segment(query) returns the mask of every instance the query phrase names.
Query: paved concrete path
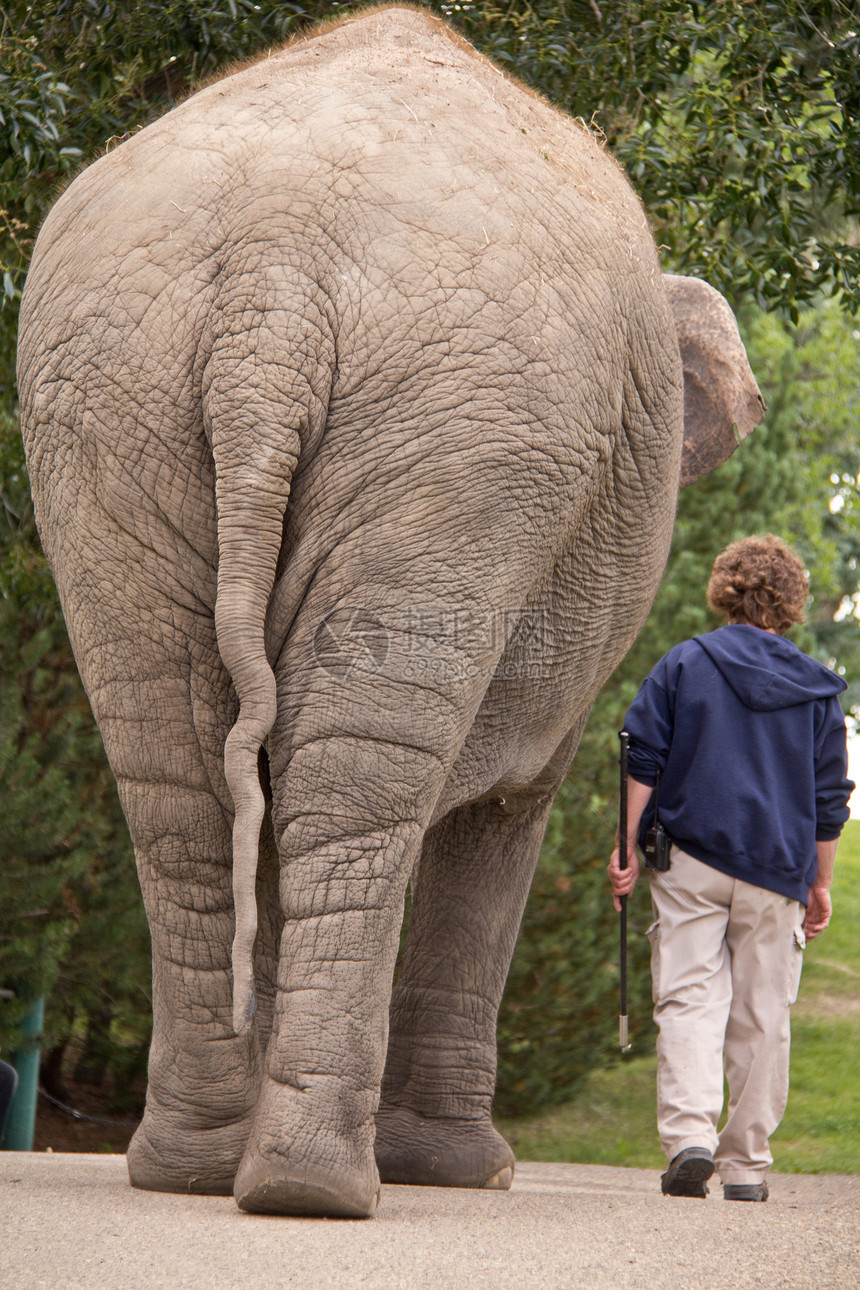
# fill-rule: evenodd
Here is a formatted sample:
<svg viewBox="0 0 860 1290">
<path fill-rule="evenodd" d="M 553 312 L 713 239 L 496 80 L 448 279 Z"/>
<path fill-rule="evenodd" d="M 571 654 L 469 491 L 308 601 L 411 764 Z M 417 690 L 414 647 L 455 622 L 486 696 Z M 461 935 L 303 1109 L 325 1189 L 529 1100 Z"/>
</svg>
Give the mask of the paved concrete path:
<svg viewBox="0 0 860 1290">
<path fill-rule="evenodd" d="M 582 1165 L 520 1164 L 510 1193 L 386 1186 L 375 1219 L 362 1221 L 271 1218 L 241 1214 L 230 1198 L 174 1196 L 131 1190 L 122 1156 L 0 1153 L 0 1286 L 5 1290 L 271 1290 L 562 1290 L 734 1290 L 782 1288 L 786 1290 L 852 1290 L 860 1284 L 860 1177 L 771 1175 L 771 1200 L 765 1205 L 724 1202 L 717 1186 L 706 1202 L 661 1197 L 658 1172 Z"/>
</svg>

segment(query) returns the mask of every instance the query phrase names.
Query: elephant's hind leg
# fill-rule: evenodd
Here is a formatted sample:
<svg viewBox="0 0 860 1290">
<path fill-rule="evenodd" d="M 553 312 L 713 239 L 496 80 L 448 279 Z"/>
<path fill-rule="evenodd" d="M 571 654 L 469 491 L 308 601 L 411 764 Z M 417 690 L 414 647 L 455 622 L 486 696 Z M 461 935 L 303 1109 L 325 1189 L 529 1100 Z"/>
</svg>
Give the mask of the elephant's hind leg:
<svg viewBox="0 0 860 1290">
<path fill-rule="evenodd" d="M 253 1034 L 238 1039 L 232 1031 L 230 955 L 233 927 L 229 798 L 221 769 L 223 742 L 233 716 L 226 676 L 218 658 L 211 619 L 184 610 L 171 595 L 170 570 L 160 570 L 163 592 L 150 585 L 125 604 L 107 602 L 107 589 L 123 588 L 127 563 L 104 552 L 99 600 L 87 591 L 87 572 L 83 571 L 66 597 L 66 614 L 79 631 L 84 620 L 93 646 L 75 651 L 101 729 L 132 838 L 153 944 L 153 1026 L 146 1108 L 127 1155 L 131 1184 L 150 1190 L 229 1194 L 247 1138 L 260 1080 L 259 1042 Z"/>
<path fill-rule="evenodd" d="M 381 774 L 357 773 L 364 744 L 346 737 L 322 740 L 294 753 L 276 795 L 276 817 L 283 865 L 282 898 L 285 918 L 273 1033 L 266 1053 L 266 1070 L 250 1139 L 233 1190 L 240 1208 L 251 1212 L 359 1217 L 371 1216 L 378 1202 L 379 1180 L 373 1155 L 374 1119 L 383 1064 L 385 1019 L 407 878 L 420 845 L 421 827 L 387 803 L 408 773 L 405 755 L 392 748 L 391 782 Z M 412 774 L 419 780 L 432 770 L 418 754 Z M 290 819 L 277 814 L 277 798 L 289 803 Z"/>
<path fill-rule="evenodd" d="M 122 793 L 137 842 L 138 864 L 148 913 L 153 946 L 153 1033 L 145 1114 L 129 1146 L 127 1157 L 131 1185 L 148 1190 L 230 1195 L 246 1144 L 261 1076 L 258 1034 L 233 1035 L 230 952 L 233 930 L 229 829 L 215 800 L 172 785 L 157 808 L 128 807 L 137 790 L 124 784 Z M 194 827 L 177 834 L 170 823 L 142 844 L 140 831 L 178 810 Z M 262 911 L 267 903 L 260 887 L 277 863 L 271 844 L 263 848 L 258 895 Z M 271 1009 L 271 989 L 260 980 L 261 1014 Z"/>
<path fill-rule="evenodd" d="M 498 802 L 484 802 L 454 810 L 427 834 L 417 871 L 404 961 L 392 999 L 389 1047 L 376 1130 L 376 1158 L 382 1182 L 505 1189 L 512 1184 L 514 1153 L 492 1124 L 491 1113 L 496 1071 L 496 1021 L 504 985 L 551 803 L 549 798 L 517 814 L 506 815 Z"/>
<path fill-rule="evenodd" d="M 272 736 L 273 817 L 282 865 L 281 899 L 284 918 L 273 1029 L 266 1055 L 266 1071 L 248 1146 L 233 1191 L 241 1208 L 259 1212 L 361 1217 L 373 1214 L 379 1197 L 379 1178 L 374 1155 L 375 1117 L 385 1060 L 389 1005 L 407 882 L 420 850 L 427 823 L 484 692 L 480 669 L 465 668 L 456 699 L 410 680 L 411 638 L 391 631 L 383 667 L 341 666 L 342 651 L 321 661 L 300 636 L 280 664 L 278 718 Z M 305 632 L 316 631 L 319 620 L 308 609 Z"/>
</svg>

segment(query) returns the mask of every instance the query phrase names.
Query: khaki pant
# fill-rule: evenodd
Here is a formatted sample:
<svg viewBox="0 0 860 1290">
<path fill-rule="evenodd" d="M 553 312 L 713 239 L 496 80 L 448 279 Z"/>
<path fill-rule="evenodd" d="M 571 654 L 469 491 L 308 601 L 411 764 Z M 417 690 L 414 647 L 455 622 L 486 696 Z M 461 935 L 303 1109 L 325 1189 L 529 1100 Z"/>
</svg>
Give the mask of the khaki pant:
<svg viewBox="0 0 860 1290">
<path fill-rule="evenodd" d="M 787 1101 L 790 1039 L 789 1010 L 797 995 L 802 964 L 804 906 L 798 902 L 728 876 L 673 847 L 670 871 L 651 874 L 651 890 L 656 922 L 650 930 L 655 1018 L 659 1028 L 657 1089 L 659 1134 L 668 1160 L 689 1146 L 705 1146 L 713 1152 L 722 1183 L 760 1183 L 773 1160 L 767 1142 L 781 1120 Z M 726 1125 L 718 1135 L 717 1128 L 722 1107 L 724 1067 L 730 1096 Z"/>
</svg>

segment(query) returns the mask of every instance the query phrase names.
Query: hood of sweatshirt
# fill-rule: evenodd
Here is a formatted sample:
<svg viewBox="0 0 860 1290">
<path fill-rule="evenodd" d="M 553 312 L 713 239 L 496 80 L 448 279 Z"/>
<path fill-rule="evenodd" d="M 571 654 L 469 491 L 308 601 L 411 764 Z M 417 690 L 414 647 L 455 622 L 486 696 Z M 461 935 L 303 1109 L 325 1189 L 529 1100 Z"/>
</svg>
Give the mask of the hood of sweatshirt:
<svg viewBox="0 0 860 1290">
<path fill-rule="evenodd" d="M 749 708 L 756 711 L 772 711 L 838 695 L 847 688 L 846 681 L 804 653 L 790 641 L 752 626 L 738 624 L 722 627 L 707 635 L 694 638 L 695 642 L 708 654 L 738 698 Z"/>
</svg>

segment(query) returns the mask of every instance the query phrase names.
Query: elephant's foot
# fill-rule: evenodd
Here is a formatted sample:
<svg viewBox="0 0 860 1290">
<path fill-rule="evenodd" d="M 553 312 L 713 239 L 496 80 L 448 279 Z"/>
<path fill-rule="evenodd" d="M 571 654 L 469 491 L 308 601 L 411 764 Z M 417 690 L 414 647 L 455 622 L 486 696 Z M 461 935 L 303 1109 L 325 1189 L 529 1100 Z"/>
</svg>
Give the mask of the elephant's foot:
<svg viewBox="0 0 860 1290">
<path fill-rule="evenodd" d="M 366 1170 L 357 1170 L 341 1165 L 305 1162 L 299 1166 L 291 1164 L 289 1157 L 274 1153 L 263 1155 L 253 1151 L 242 1164 L 236 1178 L 233 1192 L 240 1209 L 251 1213 L 356 1218 L 366 1218 L 374 1215 L 379 1199 L 379 1179 L 374 1168 L 372 1177 Z"/>
<path fill-rule="evenodd" d="M 381 1180 L 385 1183 L 508 1190 L 511 1186 L 515 1162 L 512 1150 L 487 1117 L 480 1119 L 423 1117 L 405 1107 L 382 1105 L 377 1113 L 375 1154 Z"/>
<path fill-rule="evenodd" d="M 236 1177 L 233 1192 L 239 1208 L 250 1213 L 355 1218 L 372 1217 L 379 1202 L 380 1181 L 373 1154 L 373 1119 L 366 1116 L 344 1114 L 344 1123 L 336 1128 L 320 1121 L 320 1112 L 331 1114 L 332 1108 L 321 1108 L 318 1100 L 308 1093 L 267 1079 L 251 1138 Z M 335 1102 L 334 1111 L 344 1113 L 344 1106 Z"/>
<path fill-rule="evenodd" d="M 196 1194 L 227 1195 L 232 1193 L 235 1176 L 245 1148 L 250 1128 L 250 1119 L 223 1126 L 191 1129 L 170 1118 L 158 1124 L 148 1110 L 127 1149 L 127 1164 L 131 1186 L 147 1190 Z"/>
</svg>

